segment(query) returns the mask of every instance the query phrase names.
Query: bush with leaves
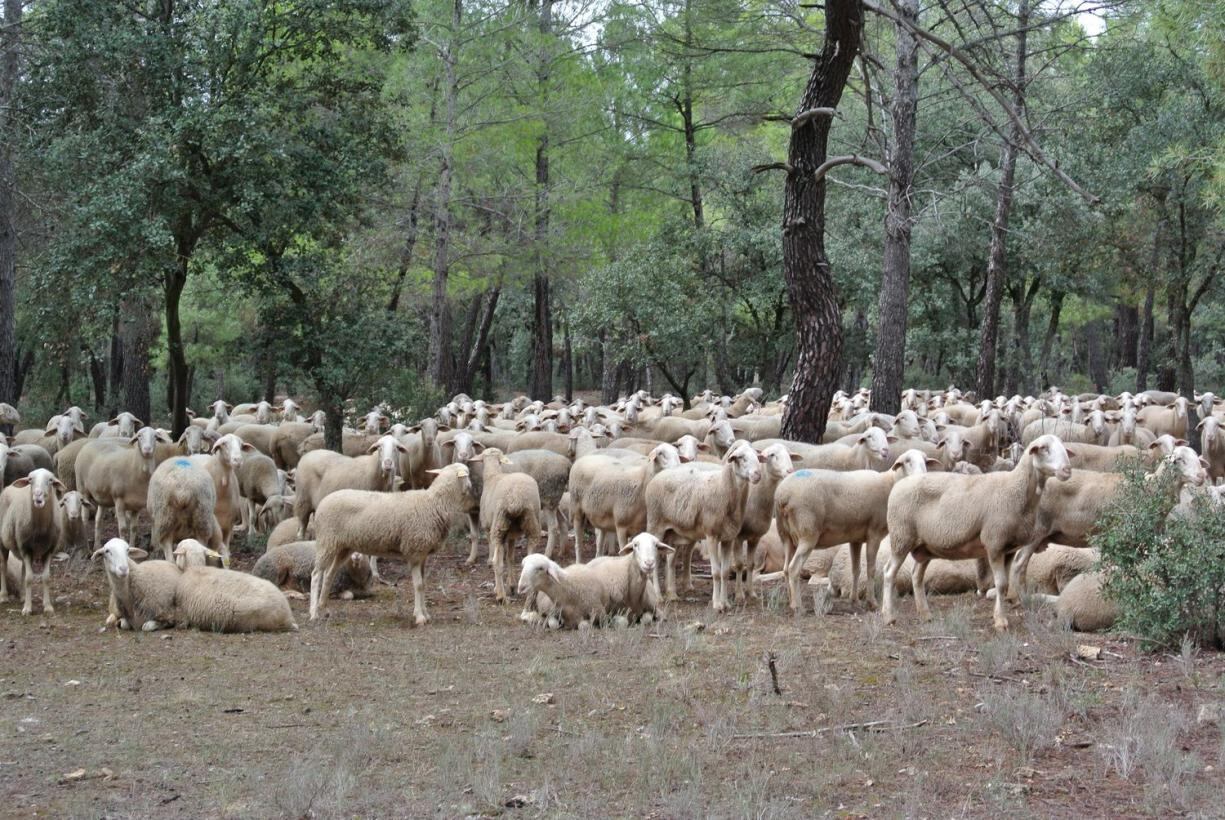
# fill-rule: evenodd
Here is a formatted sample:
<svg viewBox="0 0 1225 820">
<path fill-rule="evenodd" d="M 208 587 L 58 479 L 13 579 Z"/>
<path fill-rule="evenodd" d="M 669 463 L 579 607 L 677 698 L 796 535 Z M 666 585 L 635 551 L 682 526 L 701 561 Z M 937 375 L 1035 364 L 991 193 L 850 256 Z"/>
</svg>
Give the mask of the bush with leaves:
<svg viewBox="0 0 1225 820">
<path fill-rule="evenodd" d="M 1092 544 L 1100 550 L 1105 594 L 1121 608 L 1119 627 L 1158 647 L 1177 646 L 1185 634 L 1202 644 L 1225 649 L 1225 507 L 1215 506 L 1201 496 L 1197 496 L 1189 513 L 1171 515 L 1176 495 L 1174 471 L 1147 478 L 1138 466 L 1127 472 L 1118 498 L 1101 517 Z"/>
</svg>

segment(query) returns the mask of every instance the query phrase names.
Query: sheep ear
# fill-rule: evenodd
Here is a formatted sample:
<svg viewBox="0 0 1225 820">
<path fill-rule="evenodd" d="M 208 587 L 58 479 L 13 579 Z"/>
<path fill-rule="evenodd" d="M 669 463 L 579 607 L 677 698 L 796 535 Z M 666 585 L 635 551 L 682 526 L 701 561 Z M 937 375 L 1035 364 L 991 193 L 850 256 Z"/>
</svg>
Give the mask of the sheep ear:
<svg viewBox="0 0 1225 820">
<path fill-rule="evenodd" d="M 426 470 L 427 473 L 436 476 L 441 474 L 445 468 L 440 468 L 438 469 L 430 469 Z"/>
<path fill-rule="evenodd" d="M 1210 465 L 1207 459 L 1201 456 L 1199 459 L 1199 462 L 1202 467 L 1206 469 L 1210 467 Z"/>
<path fill-rule="evenodd" d="M 1188 446 L 1188 441 L 1180 438 L 1175 440 L 1175 446 Z"/>
<path fill-rule="evenodd" d="M 942 439 L 935 444 L 937 449 L 945 449 L 947 445 L 947 439 Z"/>
<path fill-rule="evenodd" d="M 156 434 L 156 439 L 164 443 L 174 443 L 169 435 L 159 430 Z"/>
<path fill-rule="evenodd" d="M 803 461 L 803 457 L 797 454 L 793 453 L 788 453 L 789 456 L 792 463 L 797 464 L 801 463 Z"/>
<path fill-rule="evenodd" d="M 106 547 L 101 547 L 103 548 L 99 548 L 92 553 L 89 560 L 95 560 L 106 552 Z"/>
<path fill-rule="evenodd" d="M 887 442 L 894 443 L 900 439 L 894 435 L 887 435 L 886 438 Z"/>
<path fill-rule="evenodd" d="M 930 467 L 938 467 L 943 466 L 941 462 L 935 459 L 928 457 L 924 462 Z"/>
<path fill-rule="evenodd" d="M 1070 459 L 1077 457 L 1077 452 L 1074 450 L 1065 448 L 1065 452 Z"/>
<path fill-rule="evenodd" d="M 148 552 L 143 549 L 134 547 L 130 547 L 128 551 L 128 556 L 135 559 L 142 560 L 148 557 Z"/>
<path fill-rule="evenodd" d="M 440 447 L 444 449 L 450 448 L 454 448 L 455 444 L 454 440 L 448 440 L 440 443 Z M 410 428 L 409 432 L 412 432 L 420 428 Z"/>
<path fill-rule="evenodd" d="M 398 451 L 402 453 L 407 454 L 410 452 L 408 447 L 402 443 L 397 441 L 395 446 Z"/>
<path fill-rule="evenodd" d="M 656 549 L 663 552 L 670 553 L 674 553 L 675 549 L 671 546 L 657 540 L 656 543 Z"/>
<path fill-rule="evenodd" d="M 548 574 L 556 581 L 561 582 L 562 580 L 561 567 L 555 562 L 550 562 L 547 567 Z"/>
<path fill-rule="evenodd" d="M 376 441 L 369 446 L 366 452 L 369 453 L 374 453 L 379 449 L 380 445 L 378 441 Z"/>
<path fill-rule="evenodd" d="M 53 488 L 54 487 L 61 492 L 67 492 L 67 488 L 65 484 L 58 478 L 54 478 L 52 481 Z"/>
<path fill-rule="evenodd" d="M 1195 429 L 1198 430 L 1202 429 L 1205 423 L 1206 419 L 1203 419 L 1197 424 Z"/>
<path fill-rule="evenodd" d="M 443 423 L 438 425 L 438 431 L 448 431 L 452 429 L 450 425 Z"/>
<path fill-rule="evenodd" d="M 707 452 L 711 450 L 711 446 L 706 442 L 702 442 L 697 445 L 697 449 L 704 452 Z"/>
<path fill-rule="evenodd" d="M 240 448 L 244 451 L 249 452 L 255 451 L 256 449 L 253 445 L 245 441 Z"/>
<path fill-rule="evenodd" d="M 10 486 L 21 488 L 22 487 L 28 486 L 30 482 L 28 477 L 23 477 L 17 479 L 10 484 Z"/>
</svg>

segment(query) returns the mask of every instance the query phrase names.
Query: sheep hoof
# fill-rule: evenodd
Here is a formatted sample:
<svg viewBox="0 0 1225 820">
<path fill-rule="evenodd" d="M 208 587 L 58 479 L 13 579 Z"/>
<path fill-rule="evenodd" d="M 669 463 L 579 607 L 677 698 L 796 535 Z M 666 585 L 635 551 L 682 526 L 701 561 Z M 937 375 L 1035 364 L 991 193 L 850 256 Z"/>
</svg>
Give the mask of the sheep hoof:
<svg viewBox="0 0 1225 820">
<path fill-rule="evenodd" d="M 549 617 L 547 621 L 547 625 L 549 629 L 554 630 L 558 630 L 561 626 L 561 622 L 555 617 Z"/>
<path fill-rule="evenodd" d="M 473 566 L 476 562 L 476 556 L 470 556 L 463 562 L 467 566 Z"/>
<path fill-rule="evenodd" d="M 46 603 L 43 608 L 43 613 L 46 615 L 51 615 L 55 614 L 55 609 L 50 603 Z"/>
<path fill-rule="evenodd" d="M 644 626 L 649 625 L 655 621 L 655 617 L 652 613 L 648 612 L 641 615 L 641 622 Z"/>
<path fill-rule="evenodd" d="M 579 622 L 578 627 L 579 630 L 587 630 L 591 629 L 591 622 L 587 620 L 583 620 Z"/>
<path fill-rule="evenodd" d="M 146 621 L 142 626 L 142 631 L 147 632 L 157 631 L 161 626 L 158 622 L 154 621 Z"/>
<path fill-rule="evenodd" d="M 428 615 L 423 614 L 415 616 L 415 622 L 417 626 L 423 626 L 429 623 L 431 619 Z"/>
<path fill-rule="evenodd" d="M 32 614 L 32 607 L 27 605 L 28 606 L 23 606 L 22 611 L 22 615 L 25 616 Z"/>
<path fill-rule="evenodd" d="M 1007 620 L 995 620 L 994 623 L 994 629 L 999 632 L 1007 632 L 1009 629 L 1009 624 Z"/>
<path fill-rule="evenodd" d="M 623 629 L 629 627 L 629 619 L 622 615 L 614 616 L 613 623 L 614 628 Z"/>
</svg>

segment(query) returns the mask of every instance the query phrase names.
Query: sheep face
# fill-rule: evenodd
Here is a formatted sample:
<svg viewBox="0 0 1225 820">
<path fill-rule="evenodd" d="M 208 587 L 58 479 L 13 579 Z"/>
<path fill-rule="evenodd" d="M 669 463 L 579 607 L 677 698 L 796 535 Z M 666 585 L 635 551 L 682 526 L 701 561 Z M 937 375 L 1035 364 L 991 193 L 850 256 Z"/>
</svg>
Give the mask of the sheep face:
<svg viewBox="0 0 1225 820">
<path fill-rule="evenodd" d="M 151 427 L 146 426 L 138 430 L 129 440 L 129 445 L 135 447 L 143 458 L 147 461 L 152 462 L 158 442 L 172 443 L 170 439 L 166 434 Z"/>
<path fill-rule="evenodd" d="M 272 421 L 273 408 L 269 402 L 265 401 L 261 401 L 257 404 L 255 414 L 257 422 L 261 424 L 266 424 Z"/>
<path fill-rule="evenodd" d="M 667 444 L 660 444 L 653 449 L 648 456 L 656 472 L 680 466 L 683 462 L 682 456 L 675 446 Z"/>
<path fill-rule="evenodd" d="M 761 478 L 761 470 L 759 465 L 764 461 L 764 456 L 753 449 L 749 442 L 740 440 L 732 447 L 724 457 L 724 463 L 731 464 L 735 475 L 751 484 L 757 484 Z"/>
<path fill-rule="evenodd" d="M 65 518 L 71 521 L 83 521 L 93 505 L 85 500 L 78 491 L 71 491 L 66 493 L 60 498 L 59 503 L 65 514 Z"/>
<path fill-rule="evenodd" d="M 282 417 L 287 419 L 295 417 L 301 409 L 300 405 L 288 397 L 283 402 L 281 412 Z"/>
<path fill-rule="evenodd" d="M 1188 442 L 1182 439 L 1177 439 L 1169 434 L 1163 434 L 1156 438 L 1150 446 L 1150 451 L 1157 451 L 1163 457 L 1171 455 L 1178 446 L 1186 446 Z"/>
<path fill-rule="evenodd" d="M 233 470 L 238 470 L 242 465 L 244 452 L 255 452 L 254 446 L 244 441 L 233 434 L 227 434 L 216 441 L 211 448 L 211 452 L 220 459 L 222 464 Z"/>
<path fill-rule="evenodd" d="M 538 590 L 544 586 L 549 578 L 559 582 L 562 577 L 562 569 L 558 564 L 541 553 L 533 553 L 528 555 L 523 559 L 521 572 L 517 587 L 518 593 L 522 595 Z"/>
<path fill-rule="evenodd" d="M 220 399 L 218 399 L 209 405 L 212 415 L 223 422 L 228 418 L 228 412 L 233 406 Z"/>
<path fill-rule="evenodd" d="M 907 409 L 902 411 L 895 419 L 891 432 L 895 435 L 901 438 L 914 438 L 919 436 L 920 432 L 919 420 L 916 414 L 911 410 Z"/>
<path fill-rule="evenodd" d="M 190 424 L 179 438 L 179 443 L 185 446 L 187 454 L 200 454 L 208 452 L 210 443 L 208 438 L 204 429 Z"/>
<path fill-rule="evenodd" d="M 674 445 L 682 461 L 692 461 L 696 460 L 700 451 L 708 451 L 711 447 L 704 442 L 699 442 L 693 435 L 685 435 L 675 441 Z"/>
<path fill-rule="evenodd" d="M 785 446 L 781 444 L 773 444 L 761 451 L 760 455 L 768 475 L 775 479 L 781 479 L 794 472 L 794 463 L 800 461 L 801 457 L 793 454 L 786 450 Z"/>
<path fill-rule="evenodd" d="M 183 539 L 176 547 L 173 553 L 176 565 L 181 569 L 186 569 L 190 567 L 203 567 L 208 566 L 208 559 L 224 560 L 221 554 L 207 547 L 196 539 Z"/>
<path fill-rule="evenodd" d="M 710 434 L 716 447 L 725 450 L 734 444 L 736 436 L 734 430 L 724 414 L 723 418 L 713 423 L 710 429 Z"/>
<path fill-rule="evenodd" d="M 388 420 L 381 411 L 376 409 L 371 411 L 364 416 L 364 430 L 367 435 L 377 435 Z"/>
<path fill-rule="evenodd" d="M 926 457 L 920 450 L 910 449 L 900 454 L 890 470 L 900 472 L 902 477 L 926 473 L 929 464 L 934 467 L 940 465 L 937 460 Z"/>
<path fill-rule="evenodd" d="M 1215 442 L 1220 433 L 1220 424 L 1218 418 L 1207 414 L 1197 425 L 1197 429 L 1201 430 L 1203 449 L 1207 450 L 1209 444 Z"/>
<path fill-rule="evenodd" d="M 1093 410 L 1089 415 L 1087 422 L 1088 427 L 1100 438 L 1109 435 L 1106 414 L 1101 410 Z"/>
<path fill-rule="evenodd" d="M 62 492 L 66 491 L 66 486 L 49 471 L 42 467 L 31 472 L 25 477 L 16 480 L 10 485 L 19 488 L 29 486 L 32 506 L 38 509 L 45 507 L 49 497 L 54 499 L 56 490 Z"/>
<path fill-rule="evenodd" d="M 316 410 L 310 417 L 310 421 L 316 432 L 324 432 L 326 425 L 326 413 L 321 410 Z"/>
<path fill-rule="evenodd" d="M 947 454 L 950 461 L 955 464 L 966 460 L 968 447 L 960 430 L 953 429 L 946 432 L 944 438 L 936 444 L 937 448 L 942 450 Z"/>
<path fill-rule="evenodd" d="M 1175 401 L 1166 407 L 1175 410 L 1175 417 L 1179 419 L 1187 419 L 1189 410 L 1189 402 L 1185 397 L 1179 396 Z"/>
<path fill-rule="evenodd" d="M 1166 458 L 1166 462 L 1179 472 L 1180 480 L 1184 483 L 1195 486 L 1203 486 L 1207 480 L 1207 461 L 1194 452 L 1190 447 L 1183 445 L 1175 447 L 1171 453 Z"/>
<path fill-rule="evenodd" d="M 118 578 L 126 578 L 129 574 L 129 558 L 140 559 L 147 557 L 147 552 L 138 548 L 132 548 L 125 540 L 118 538 L 111 538 L 105 545 L 94 552 L 90 558 L 95 559 L 102 558 L 104 567 L 108 575 Z"/>
<path fill-rule="evenodd" d="M 887 461 L 890 456 L 889 446 L 890 440 L 896 441 L 896 437 L 887 436 L 883 430 L 875 426 L 870 426 L 856 441 L 858 445 L 862 446 L 868 450 L 875 461 Z"/>
<path fill-rule="evenodd" d="M 1044 478 L 1055 477 L 1062 481 L 1070 478 L 1072 469 L 1068 451 L 1061 440 L 1054 435 L 1046 434 L 1035 439 L 1026 449 L 1026 453 L 1031 456 L 1034 469 Z"/>
<path fill-rule="evenodd" d="M 46 432 L 49 434 L 53 433 L 60 446 L 64 446 L 72 441 L 77 430 L 78 426 L 69 415 L 58 415 L 49 420 Z"/>
<path fill-rule="evenodd" d="M 378 461 L 380 472 L 389 482 L 394 480 L 397 474 L 398 453 L 408 454 L 408 447 L 403 444 L 391 435 L 384 435 L 371 445 L 367 453 L 378 453 Z"/>
</svg>

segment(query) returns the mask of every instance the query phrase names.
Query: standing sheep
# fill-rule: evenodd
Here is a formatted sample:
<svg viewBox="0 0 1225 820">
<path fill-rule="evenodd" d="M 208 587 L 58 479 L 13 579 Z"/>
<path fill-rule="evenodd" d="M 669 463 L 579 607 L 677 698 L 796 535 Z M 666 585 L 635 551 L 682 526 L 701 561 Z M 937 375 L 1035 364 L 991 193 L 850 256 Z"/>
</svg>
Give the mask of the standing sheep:
<svg viewBox="0 0 1225 820">
<path fill-rule="evenodd" d="M 299 522 L 298 540 L 306 540 L 306 528 L 319 505 L 330 493 L 342 489 L 389 492 L 396 490 L 399 473 L 399 455 L 408 452 L 407 446 L 390 436 L 383 436 L 368 447 L 367 455 L 352 457 L 325 450 L 312 451 L 303 456 L 295 473 L 295 513 Z"/>
<path fill-rule="evenodd" d="M 235 519 L 241 508 L 241 502 L 237 472 L 242 466 L 245 454 L 254 452 L 254 447 L 232 434 L 227 434 L 216 440 L 211 449 L 211 455 L 195 455 L 187 457 L 190 463 L 207 471 L 214 483 L 215 495 L 214 515 L 220 530 L 223 548 L 219 550 L 223 555 L 227 567 Z"/>
<path fill-rule="evenodd" d="M 181 540 L 193 538 L 207 542 L 213 549 L 228 557 L 228 551 L 216 516 L 217 500 L 216 482 L 204 464 L 197 463 L 187 456 L 167 460 L 158 466 L 149 482 L 148 501 L 153 520 L 151 540 L 151 551 L 160 547 L 166 561 L 172 560 L 174 547 Z"/>
<path fill-rule="evenodd" d="M 13 553 L 22 561 L 23 615 L 32 613 L 32 583 L 36 565 L 41 565 L 41 576 L 44 614 L 54 614 L 54 608 L 49 589 L 50 557 L 61 543 L 62 521 L 57 493 L 65 490 L 64 485 L 49 471 L 41 468 L 14 482 L 0 493 L 0 567 L 7 566 L 9 552 Z M 0 600 L 7 600 L 7 588 L 6 573 L 0 572 Z"/>
<path fill-rule="evenodd" d="M 62 527 L 60 548 L 71 553 L 82 551 L 88 546 L 88 538 L 86 528 L 93 507 L 76 491 L 68 491 L 60 498 L 59 503 L 62 510 Z"/>
<path fill-rule="evenodd" d="M 884 575 L 883 623 L 890 624 L 896 620 L 894 578 L 905 558 L 913 552 L 916 564 L 913 581 L 917 611 L 923 619 L 931 618 L 922 581 L 928 561 L 934 557 L 958 559 L 979 558 L 985 552 L 998 590 L 994 610 L 994 625 L 1001 630 L 1009 628 L 1002 604 L 1008 589 L 1007 552 L 1024 544 L 1033 530 L 1042 490 L 1052 476 L 1064 482 L 1072 475 L 1067 449 L 1057 437 L 1047 434 L 1031 442 L 1013 471 L 970 476 L 947 473 L 930 473 L 902 479 L 893 489 L 888 501 L 887 520 L 893 554 Z"/>
<path fill-rule="evenodd" d="M 104 508 L 114 507 L 121 539 L 126 534 L 129 541 L 135 540 L 136 521 L 140 511 L 146 507 L 148 483 L 158 463 L 158 443 L 172 443 L 168 436 L 150 427 L 142 427 L 131 439 L 103 438 L 91 441 L 84 446 L 76 460 L 77 484 L 83 498 L 96 506 L 94 529 L 94 549 L 102 548 L 102 519 Z"/>
<path fill-rule="evenodd" d="M 442 545 L 454 516 L 467 511 L 473 502 L 469 471 L 465 465 L 450 465 L 434 472 L 434 479 L 429 489 L 396 493 L 383 493 L 355 490 L 339 490 L 323 500 L 316 515 L 317 555 L 311 581 L 310 620 L 317 619 L 326 602 L 325 591 L 331 588 L 332 581 L 341 564 L 355 551 L 372 556 L 401 557 L 410 564 L 413 582 L 415 622 L 422 626 L 430 620 L 425 608 L 424 565 L 427 558 Z"/>
<path fill-rule="evenodd" d="M 521 535 L 526 539 L 528 552 L 534 552 L 540 538 L 540 499 L 538 485 L 529 474 L 503 472 L 503 466 L 512 463 L 499 449 L 489 448 L 474 459 L 481 462 L 483 470 L 483 489 L 480 501 L 480 515 L 482 528 L 488 533 L 495 575 L 495 599 L 500 603 L 506 600 L 505 585 L 509 583 L 507 552 L 513 557 L 514 544 Z"/>
</svg>

